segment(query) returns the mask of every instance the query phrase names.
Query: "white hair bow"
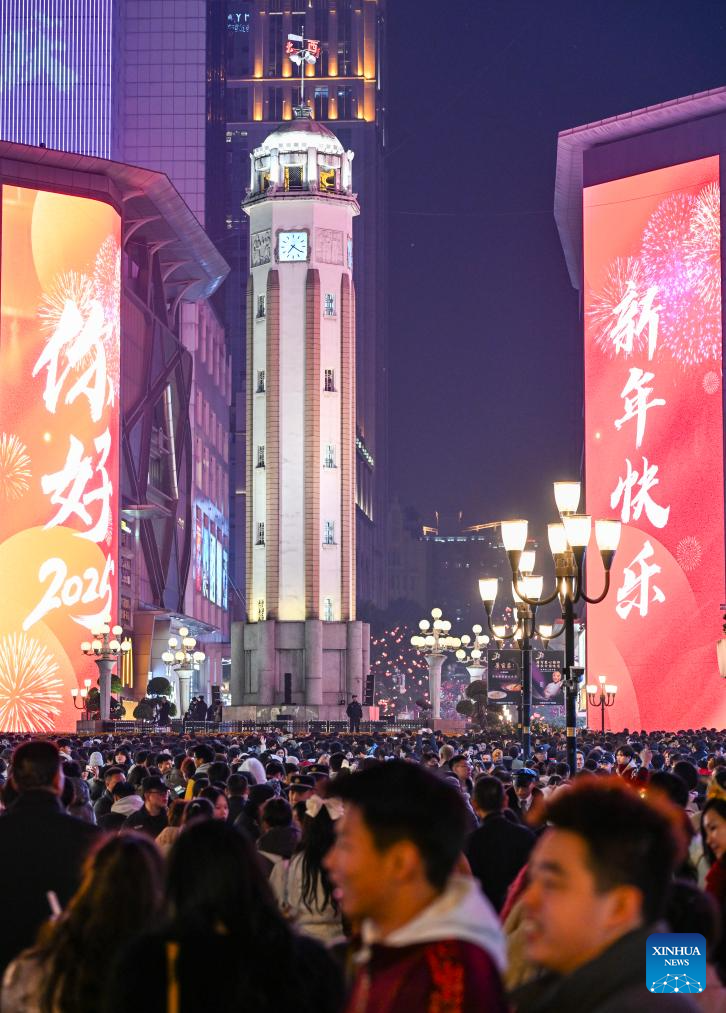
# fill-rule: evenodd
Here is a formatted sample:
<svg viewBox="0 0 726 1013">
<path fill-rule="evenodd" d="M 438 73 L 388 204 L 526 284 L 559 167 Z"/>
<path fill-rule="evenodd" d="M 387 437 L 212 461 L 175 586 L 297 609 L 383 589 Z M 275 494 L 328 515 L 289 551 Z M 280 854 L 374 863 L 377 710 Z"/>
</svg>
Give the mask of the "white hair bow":
<svg viewBox="0 0 726 1013">
<path fill-rule="evenodd" d="M 323 807 L 326 809 L 331 820 L 335 821 L 344 815 L 344 809 L 343 804 L 339 799 L 335 798 L 324 799 L 317 795 L 312 795 L 306 802 L 306 814 L 312 818 L 317 817 Z"/>
</svg>

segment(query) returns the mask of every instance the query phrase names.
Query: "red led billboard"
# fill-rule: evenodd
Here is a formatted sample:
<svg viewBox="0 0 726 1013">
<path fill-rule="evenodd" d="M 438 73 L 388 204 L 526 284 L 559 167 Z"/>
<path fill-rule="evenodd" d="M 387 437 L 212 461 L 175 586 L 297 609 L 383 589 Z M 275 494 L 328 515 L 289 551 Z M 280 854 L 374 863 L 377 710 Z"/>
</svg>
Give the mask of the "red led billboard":
<svg viewBox="0 0 726 1013">
<path fill-rule="evenodd" d="M 120 216 L 110 205 L 91 199 L 8 185 L 2 187 L 0 303 L 0 698 L 0 731 L 47 731 L 73 728 L 78 717 L 69 691 L 89 677 L 95 686 L 99 674 L 94 663 L 80 653 L 80 645 L 105 617 L 117 614 L 120 308 Z"/>
<path fill-rule="evenodd" d="M 673 729 L 706 726 L 726 727 L 726 689 L 719 677 L 714 648 L 721 631 L 719 605 L 724 599 L 724 502 L 719 158 L 715 156 L 588 187 L 584 191 L 586 504 L 593 517 L 619 517 L 624 526 L 613 569 L 611 591 L 604 603 L 588 609 L 587 666 L 589 683 L 603 675 L 618 687 L 616 703 L 608 715 L 611 728 Z M 591 564 L 591 585 L 598 582 L 602 568 Z"/>
</svg>

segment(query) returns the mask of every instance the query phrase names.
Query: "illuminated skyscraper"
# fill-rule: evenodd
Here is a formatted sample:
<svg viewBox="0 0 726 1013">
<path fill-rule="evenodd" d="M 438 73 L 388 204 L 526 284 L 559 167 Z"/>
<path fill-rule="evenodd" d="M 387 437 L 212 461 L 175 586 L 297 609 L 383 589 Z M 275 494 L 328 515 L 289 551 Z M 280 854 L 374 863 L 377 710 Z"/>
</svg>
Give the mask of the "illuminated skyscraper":
<svg viewBox="0 0 726 1013">
<path fill-rule="evenodd" d="M 121 43 L 118 0 L 0 0 L 0 139 L 109 158 L 118 154 L 119 48 Z"/>
<path fill-rule="evenodd" d="M 245 330 L 249 240 L 248 223 L 242 209 L 249 183 L 249 156 L 270 133 L 272 124 L 291 120 L 300 99 L 300 81 L 296 68 L 284 54 L 288 35 L 292 33 L 320 41 L 321 51 L 317 65 L 306 67 L 305 100 L 311 104 L 315 120 L 330 125 L 343 148 L 355 150 L 355 183 L 362 210 L 354 224 L 357 351 L 356 356 L 357 404 L 356 428 L 357 542 L 358 601 L 384 606 L 387 600 L 386 554 L 385 550 L 388 492 L 387 465 L 387 348 L 386 325 L 387 281 L 385 239 L 385 191 L 383 165 L 385 142 L 383 75 L 385 52 L 385 0 L 227 0 L 224 17 L 217 11 L 224 44 L 217 55 L 224 72 L 210 68 L 210 78 L 224 79 L 223 99 L 226 128 L 225 204 L 220 222 L 228 237 L 220 246 L 233 271 L 224 289 L 226 324 L 232 357 L 233 383 L 231 463 L 231 541 L 235 578 L 241 588 L 244 582 L 245 506 Z"/>
</svg>

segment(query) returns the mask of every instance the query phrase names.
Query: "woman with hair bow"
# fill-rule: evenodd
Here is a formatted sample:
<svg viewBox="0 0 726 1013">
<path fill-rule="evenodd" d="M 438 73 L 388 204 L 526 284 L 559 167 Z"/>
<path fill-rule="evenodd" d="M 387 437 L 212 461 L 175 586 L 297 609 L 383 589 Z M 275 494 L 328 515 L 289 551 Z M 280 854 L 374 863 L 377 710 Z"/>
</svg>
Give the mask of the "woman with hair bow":
<svg viewBox="0 0 726 1013">
<path fill-rule="evenodd" d="M 291 860 L 278 863 L 271 874 L 270 883 L 284 917 L 293 922 L 299 931 L 328 944 L 343 935 L 342 917 L 333 893 L 333 887 L 323 866 L 323 860 L 335 840 L 334 824 L 343 814 L 343 805 L 339 799 L 324 799 L 316 794 L 307 800 L 301 841 Z"/>
</svg>

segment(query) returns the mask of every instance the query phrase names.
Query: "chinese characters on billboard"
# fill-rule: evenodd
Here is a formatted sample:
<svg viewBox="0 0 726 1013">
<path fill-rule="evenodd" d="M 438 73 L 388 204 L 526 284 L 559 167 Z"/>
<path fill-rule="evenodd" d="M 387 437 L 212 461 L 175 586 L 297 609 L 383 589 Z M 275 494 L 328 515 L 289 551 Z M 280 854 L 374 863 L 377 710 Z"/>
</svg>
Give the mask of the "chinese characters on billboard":
<svg viewBox="0 0 726 1013">
<path fill-rule="evenodd" d="M 675 729 L 726 724 L 726 704 L 716 666 L 714 644 L 720 633 L 719 608 L 724 592 L 723 433 L 719 158 L 715 156 L 584 188 L 586 502 L 588 514 L 621 518 L 624 527 L 612 574 L 612 588 L 604 603 L 588 611 L 587 658 L 589 682 L 602 675 L 618 686 L 617 701 L 608 716 L 612 727 Z M 591 563 L 590 579 L 597 583 L 603 571 Z"/>
<path fill-rule="evenodd" d="M 14 186 L 2 186 L 0 328 L 0 586 L 3 590 L 3 608 L 0 612 L 0 731 L 44 731 L 73 728 L 77 717 L 69 690 L 88 678 L 97 683 L 96 664 L 81 655 L 80 645 L 106 616 L 117 616 L 120 309 L 120 217 L 111 205 L 91 199 Z"/>
</svg>

